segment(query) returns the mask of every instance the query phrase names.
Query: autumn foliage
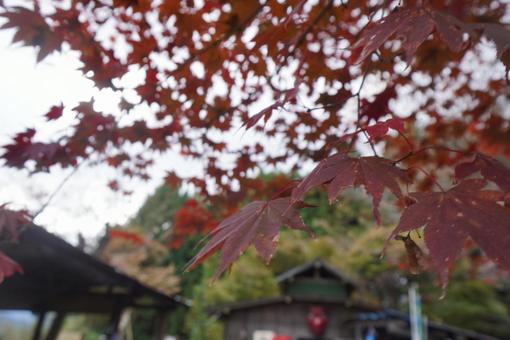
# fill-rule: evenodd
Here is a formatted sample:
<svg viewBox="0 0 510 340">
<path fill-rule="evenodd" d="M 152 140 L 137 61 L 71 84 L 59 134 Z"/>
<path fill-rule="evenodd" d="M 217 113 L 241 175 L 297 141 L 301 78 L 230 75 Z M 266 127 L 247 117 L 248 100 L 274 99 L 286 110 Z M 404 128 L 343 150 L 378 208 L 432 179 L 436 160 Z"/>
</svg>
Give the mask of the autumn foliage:
<svg viewBox="0 0 510 340">
<path fill-rule="evenodd" d="M 179 291 L 179 282 L 174 266 L 163 262 L 164 257 L 167 252 L 167 248 L 162 244 L 152 239 L 143 236 L 135 231 L 114 228 L 108 229 L 106 234 L 101 241 L 96 253 L 98 257 L 118 270 L 135 278 L 144 284 L 154 289 L 170 295 Z"/>
<path fill-rule="evenodd" d="M 174 220 L 170 230 L 168 244 L 169 247 L 173 249 L 179 248 L 187 238 L 194 236 L 203 236 L 213 230 L 217 225 L 216 217 L 201 203 L 194 199 L 188 199 L 183 205 L 175 214 Z"/>
<path fill-rule="evenodd" d="M 164 152 L 177 152 L 186 160 L 198 161 L 203 166 L 204 176 L 190 177 L 168 168 L 167 183 L 177 186 L 182 182 L 190 183 L 220 210 L 240 206 L 247 198 L 258 199 L 222 221 L 211 233 L 210 241 L 194 260 L 193 265 L 220 250 L 220 274 L 252 243 L 267 261 L 274 250 L 280 225 L 306 230 L 297 213 L 311 188 L 325 186 L 332 201 L 347 187 L 363 187 L 372 198 L 375 218 L 385 189 L 394 195 L 403 208 L 402 217 L 392 236 L 422 228 L 428 251 L 443 284 L 447 282 L 449 270 L 469 237 L 500 267 L 510 270 L 508 237 L 510 172 L 505 163 L 510 156 L 510 123 L 506 106 L 509 100 L 510 32 L 503 21 L 509 12 L 508 3 L 491 1 L 429 0 L 391 1 L 324 0 L 256 1 L 143 1 L 139 0 L 87 1 L 76 0 L 66 4 L 54 0 L 40 7 L 38 1 L 26 1 L 23 6 L 2 3 L 3 29 L 14 30 L 13 43 L 36 47 L 38 62 L 59 51 L 77 50 L 82 65 L 81 72 L 101 91 L 111 90 L 118 101 L 117 113 L 99 112 L 93 98 L 74 107 L 64 107 L 58 102 L 45 113 L 49 124 L 64 115 L 76 117 L 68 130 L 45 141 L 38 139 L 35 128 L 19 132 L 5 148 L 2 158 L 7 166 L 45 172 L 55 166 L 75 167 L 81 164 L 103 162 L 118 169 L 121 176 L 148 178 L 153 160 Z M 262 167 L 299 171 L 312 163 L 319 163 L 303 180 L 287 188 L 267 188 L 255 183 Z M 142 76 L 135 86 L 124 79 L 134 72 Z M 246 195 L 250 188 L 258 188 L 257 195 Z M 241 142 L 232 140 L 239 133 L 245 134 Z"/>
<path fill-rule="evenodd" d="M 27 213 L 23 211 L 14 211 L 9 209 L 3 204 L 0 208 L 0 240 L 7 240 L 11 242 L 17 242 L 19 233 L 24 228 L 29 227 L 31 223 Z M 17 273 L 23 273 L 22 267 L 16 262 L 0 251 L 0 284 L 5 278 Z"/>
</svg>

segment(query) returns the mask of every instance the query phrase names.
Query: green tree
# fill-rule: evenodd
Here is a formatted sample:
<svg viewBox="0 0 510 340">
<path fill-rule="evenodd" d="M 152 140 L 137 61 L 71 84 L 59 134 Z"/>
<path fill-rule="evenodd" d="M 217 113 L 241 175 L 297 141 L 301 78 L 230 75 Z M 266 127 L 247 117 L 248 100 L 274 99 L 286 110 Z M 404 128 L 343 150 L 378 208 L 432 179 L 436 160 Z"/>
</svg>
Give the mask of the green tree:
<svg viewBox="0 0 510 340">
<path fill-rule="evenodd" d="M 160 185 L 153 194 L 148 197 L 136 214 L 128 223 L 128 226 L 132 226 L 143 232 L 151 234 L 157 237 L 161 236 L 168 228 L 171 228 L 176 211 L 181 207 L 188 197 L 165 185 Z"/>
</svg>

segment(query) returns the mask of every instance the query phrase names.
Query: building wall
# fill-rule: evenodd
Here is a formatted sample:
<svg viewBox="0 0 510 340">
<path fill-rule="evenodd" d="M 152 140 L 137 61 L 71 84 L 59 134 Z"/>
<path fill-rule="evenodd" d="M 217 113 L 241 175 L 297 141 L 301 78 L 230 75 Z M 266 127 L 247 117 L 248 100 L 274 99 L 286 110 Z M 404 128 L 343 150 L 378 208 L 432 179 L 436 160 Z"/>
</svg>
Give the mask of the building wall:
<svg viewBox="0 0 510 340">
<path fill-rule="evenodd" d="M 225 340 L 252 340 L 253 334 L 256 330 L 266 330 L 273 331 L 278 334 L 287 335 L 291 336 L 292 340 L 309 339 L 314 339 L 308 328 L 306 319 L 310 307 L 315 306 L 320 306 L 324 308 L 328 321 L 328 326 L 323 339 L 328 340 L 355 339 L 354 329 L 344 322 L 354 319 L 358 312 L 349 309 L 340 305 L 328 305 L 301 303 L 280 303 L 232 311 L 232 312 L 224 316 L 225 334 Z"/>
</svg>

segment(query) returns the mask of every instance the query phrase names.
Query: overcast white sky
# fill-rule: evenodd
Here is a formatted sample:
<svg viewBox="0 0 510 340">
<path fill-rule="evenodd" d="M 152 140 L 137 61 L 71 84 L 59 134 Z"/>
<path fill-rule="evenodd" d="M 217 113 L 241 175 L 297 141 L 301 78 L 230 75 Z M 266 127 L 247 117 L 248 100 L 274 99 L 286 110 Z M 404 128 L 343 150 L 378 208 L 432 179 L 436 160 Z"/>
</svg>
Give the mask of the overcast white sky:
<svg viewBox="0 0 510 340">
<path fill-rule="evenodd" d="M 0 146 L 10 142 L 14 134 L 28 128 L 37 127 L 36 139 L 45 140 L 55 132 L 68 126 L 74 115 L 64 112 L 64 116 L 51 124 L 46 124 L 44 115 L 51 106 L 63 103 L 66 108 L 73 108 L 79 101 L 87 100 L 93 95 L 98 95 L 94 103 L 107 112 L 116 108 L 116 98 L 103 93 L 99 94 L 94 90 L 91 82 L 81 76 L 77 69 L 80 64 L 72 54 L 63 55 L 55 52 L 38 64 L 35 63 L 35 53 L 34 49 L 12 46 L 10 43 L 13 32 L 0 30 L 0 97 L 1 103 Z M 89 168 L 83 167 L 69 180 L 47 208 L 36 218 L 35 222 L 75 243 L 78 231 L 87 237 L 97 237 L 102 231 L 106 223 L 121 224 L 134 215 L 146 198 L 162 181 L 167 170 L 172 170 L 183 176 L 200 175 L 203 167 L 197 162 L 185 161 L 176 153 L 170 153 L 157 159 L 151 171 L 152 179 L 148 182 L 131 182 L 126 189 L 133 190 L 133 195 L 127 196 L 113 192 L 107 186 L 108 181 L 115 177 L 115 171 L 107 166 Z M 72 170 L 53 168 L 50 174 L 44 173 L 30 175 L 27 171 L 0 167 L 0 204 L 9 203 L 11 207 L 36 211 Z M 226 137 L 231 144 L 239 146 L 250 143 L 254 139 L 250 132 L 241 132 L 237 130 Z M 254 110 L 259 110 L 268 105 L 267 98 L 263 100 Z"/>
<path fill-rule="evenodd" d="M 79 64 L 74 57 L 55 54 L 45 59 L 41 64 L 35 65 L 35 53 L 33 49 L 9 46 L 12 32 L 0 31 L 0 99 L 1 105 L 0 146 L 10 140 L 14 134 L 28 127 L 43 127 L 38 132 L 38 136 L 50 135 L 54 131 L 44 127 L 44 116 L 50 106 L 63 102 L 70 107 L 81 100 L 87 100 L 93 93 L 92 83 L 81 77 L 76 69 Z M 50 230 L 59 234 L 74 242 L 78 231 L 89 237 L 98 236 L 106 223 L 122 223 L 136 212 L 148 194 L 152 192 L 163 177 L 165 164 L 168 168 L 175 168 L 170 155 L 169 159 L 162 159 L 158 168 L 154 172 L 154 178 L 151 182 L 137 185 L 133 195 L 125 196 L 112 192 L 107 188 L 106 183 L 114 174 L 112 170 L 106 167 L 82 168 L 70 180 L 48 208 L 36 218 L 36 222 Z M 67 175 L 70 170 L 54 169 L 51 174 L 39 174 L 30 176 L 27 172 L 0 167 L 0 204 L 10 202 L 12 207 L 36 210 Z"/>
</svg>

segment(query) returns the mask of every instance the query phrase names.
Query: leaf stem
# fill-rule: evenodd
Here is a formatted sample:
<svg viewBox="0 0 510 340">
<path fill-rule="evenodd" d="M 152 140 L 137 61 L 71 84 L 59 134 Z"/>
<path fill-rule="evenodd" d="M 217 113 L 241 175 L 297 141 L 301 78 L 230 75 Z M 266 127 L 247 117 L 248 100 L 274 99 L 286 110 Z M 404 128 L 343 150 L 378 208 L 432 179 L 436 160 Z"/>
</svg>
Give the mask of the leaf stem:
<svg viewBox="0 0 510 340">
<path fill-rule="evenodd" d="M 324 6 L 320 12 L 307 27 L 299 36 L 296 40 L 296 43 L 292 47 L 288 54 L 286 54 L 276 73 L 279 73 L 283 65 L 285 65 L 289 57 L 292 57 L 296 52 L 300 45 L 304 43 L 307 35 L 311 32 L 313 28 L 322 18 L 326 14 L 333 4 L 333 0 L 328 0 L 328 3 Z"/>
<path fill-rule="evenodd" d="M 361 83 L 359 88 L 355 96 L 357 99 L 357 119 L 356 124 L 357 130 L 363 131 L 362 132 L 367 140 L 375 156 L 379 157 L 378 156 L 377 152 L 373 143 L 369 137 L 366 131 L 360 127 L 361 117 L 361 97 L 360 95 L 366 80 L 369 70 L 368 66 L 362 77 Z M 349 150 L 351 149 L 354 143 L 356 135 L 354 135 L 349 146 Z"/>
</svg>

